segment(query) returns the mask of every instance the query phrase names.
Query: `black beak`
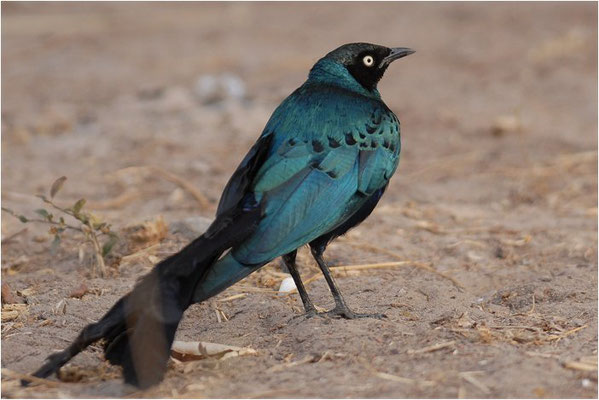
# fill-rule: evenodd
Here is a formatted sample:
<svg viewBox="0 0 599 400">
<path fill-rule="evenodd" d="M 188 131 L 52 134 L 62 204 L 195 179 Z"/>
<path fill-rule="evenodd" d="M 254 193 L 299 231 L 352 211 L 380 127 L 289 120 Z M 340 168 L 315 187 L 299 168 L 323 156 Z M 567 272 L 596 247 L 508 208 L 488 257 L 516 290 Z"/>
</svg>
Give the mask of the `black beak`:
<svg viewBox="0 0 599 400">
<path fill-rule="evenodd" d="M 386 67 L 392 62 L 400 58 L 402 58 L 411 54 L 415 53 L 415 50 L 413 50 L 409 48 L 397 47 L 399 48 L 391 48 L 391 51 L 389 55 L 383 59 L 380 65 L 380 67 Z"/>
</svg>

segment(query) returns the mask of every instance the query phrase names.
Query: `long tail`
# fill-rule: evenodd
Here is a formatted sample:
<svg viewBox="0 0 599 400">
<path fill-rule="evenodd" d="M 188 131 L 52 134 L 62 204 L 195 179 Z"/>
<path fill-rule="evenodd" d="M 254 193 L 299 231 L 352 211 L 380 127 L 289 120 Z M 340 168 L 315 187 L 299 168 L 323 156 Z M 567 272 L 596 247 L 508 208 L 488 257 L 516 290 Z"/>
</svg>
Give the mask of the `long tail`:
<svg viewBox="0 0 599 400">
<path fill-rule="evenodd" d="M 105 339 L 105 356 L 113 364 L 122 365 L 125 382 L 144 388 L 160 383 L 165 373 L 171 346 L 178 326 L 184 312 L 191 304 L 209 298 L 260 267 L 241 265 L 229 253 L 219 260 L 223 252 L 239 243 L 254 230 L 261 217 L 261 210 L 257 207 L 252 209 L 232 210 L 219 216 L 205 234 L 196 239 L 179 252 L 162 261 L 147 275 L 141 280 L 131 292 L 123 297 L 97 322 L 86 326 L 67 349 L 49 356 L 45 364 L 32 375 L 44 378 L 56 372 L 72 358 L 95 341 Z"/>
</svg>

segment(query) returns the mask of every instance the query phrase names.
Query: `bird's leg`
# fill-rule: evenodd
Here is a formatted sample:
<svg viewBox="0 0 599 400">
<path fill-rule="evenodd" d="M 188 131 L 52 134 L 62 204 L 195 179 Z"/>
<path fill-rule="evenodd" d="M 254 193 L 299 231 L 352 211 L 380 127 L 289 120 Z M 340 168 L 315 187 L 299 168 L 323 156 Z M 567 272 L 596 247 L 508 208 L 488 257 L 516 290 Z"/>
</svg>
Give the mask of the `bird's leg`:
<svg viewBox="0 0 599 400">
<path fill-rule="evenodd" d="M 296 268 L 296 260 L 297 250 L 293 250 L 295 251 L 289 253 L 282 256 L 284 262 L 294 281 L 304 306 L 307 315 L 310 316 L 316 315 L 316 310 L 311 300 L 310 299 L 301 279 L 300 275 Z"/>
<path fill-rule="evenodd" d="M 328 266 L 323 258 L 324 246 L 311 246 L 311 251 L 314 258 L 317 262 L 324 276 L 336 303 L 335 308 L 327 313 L 332 316 L 341 317 L 348 319 L 363 318 L 369 317 L 376 318 L 382 318 L 387 317 L 383 314 L 362 314 L 353 312 L 347 305 L 336 283 L 331 274 Z"/>
</svg>

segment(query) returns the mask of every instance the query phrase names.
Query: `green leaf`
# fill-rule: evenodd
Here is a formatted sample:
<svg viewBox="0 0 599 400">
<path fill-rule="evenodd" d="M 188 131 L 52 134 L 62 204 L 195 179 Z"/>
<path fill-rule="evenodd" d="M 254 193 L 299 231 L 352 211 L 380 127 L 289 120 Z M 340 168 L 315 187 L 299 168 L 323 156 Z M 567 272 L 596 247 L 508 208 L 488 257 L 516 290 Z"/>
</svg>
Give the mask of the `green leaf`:
<svg viewBox="0 0 599 400">
<path fill-rule="evenodd" d="M 21 221 L 19 222 L 25 223 L 29 222 L 29 219 L 23 215 L 19 215 L 14 212 L 13 210 L 3 207 L 1 207 L 2 210 L 7 212 Z"/>
<path fill-rule="evenodd" d="M 50 197 L 53 198 L 63 186 L 65 181 L 67 180 L 66 176 L 62 176 L 55 181 L 54 182 L 51 187 L 50 193 Z"/>
<path fill-rule="evenodd" d="M 72 209 L 73 213 L 77 216 L 80 212 L 84 205 L 85 205 L 86 201 L 83 197 L 82 199 L 80 199 L 73 205 Z"/>
<path fill-rule="evenodd" d="M 43 209 L 38 209 L 34 211 L 36 213 L 44 218 L 49 220 L 50 215 L 47 210 Z"/>
<path fill-rule="evenodd" d="M 118 241 L 118 236 L 114 234 L 111 234 L 109 238 L 103 246 L 102 251 L 102 256 L 106 256 L 110 253 L 114 246 Z"/>
</svg>

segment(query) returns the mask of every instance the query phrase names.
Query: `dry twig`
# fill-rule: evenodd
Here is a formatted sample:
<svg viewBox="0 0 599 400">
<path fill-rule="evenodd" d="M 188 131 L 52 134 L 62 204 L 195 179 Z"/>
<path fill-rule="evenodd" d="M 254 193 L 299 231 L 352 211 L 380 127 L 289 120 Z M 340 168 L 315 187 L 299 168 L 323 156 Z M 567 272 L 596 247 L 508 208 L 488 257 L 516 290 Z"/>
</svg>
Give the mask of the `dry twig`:
<svg viewBox="0 0 599 400">
<path fill-rule="evenodd" d="M 392 251 L 375 246 L 368 243 L 365 243 L 353 240 L 343 240 L 347 243 L 354 246 L 375 252 L 382 253 L 403 261 L 396 263 L 392 263 L 370 264 L 375 265 L 390 264 L 386 267 L 391 267 L 404 266 L 408 265 L 428 271 L 438 275 L 445 279 L 449 280 L 457 287 L 464 290 L 464 286 L 454 278 L 436 270 L 430 266 L 418 261 L 403 260 L 402 256 Z M 343 266 L 335 268 L 344 268 L 346 269 L 355 267 L 357 266 Z M 383 267 L 373 267 L 376 268 L 385 268 Z"/>
<path fill-rule="evenodd" d="M 309 355 L 304 358 L 304 359 L 292 362 L 286 363 L 278 364 L 270 368 L 266 371 L 268 373 L 279 372 L 285 369 L 289 368 L 308 363 L 311 363 L 316 361 L 315 357 L 311 355 Z"/>
<path fill-rule="evenodd" d="M 419 349 L 415 350 L 411 350 L 411 349 L 407 351 L 407 354 L 420 354 L 424 353 L 437 351 L 445 348 L 454 346 L 455 345 L 455 341 L 451 341 L 447 342 L 444 342 L 436 344 Z"/>
<path fill-rule="evenodd" d="M 8 377 L 16 379 L 25 380 L 34 383 L 45 385 L 51 387 L 58 387 L 60 383 L 50 380 L 36 377 L 31 375 L 25 374 L 10 370 L 6 368 L 1 369 L 2 374 Z"/>
<path fill-rule="evenodd" d="M 489 388 L 477 379 L 476 379 L 474 375 L 484 373 L 481 371 L 465 371 L 459 373 L 459 376 L 466 381 L 476 387 L 483 392 L 483 393 L 488 394 L 491 392 Z"/>
<path fill-rule="evenodd" d="M 586 323 L 585 325 L 575 328 L 561 334 L 557 335 L 550 335 L 547 340 L 554 340 L 558 341 L 579 331 L 587 327 Z"/>
<path fill-rule="evenodd" d="M 223 302 L 227 302 L 242 298 L 246 297 L 247 295 L 247 293 L 241 293 L 227 297 L 223 299 L 217 299 L 216 301 L 223 303 Z"/>
<path fill-rule="evenodd" d="M 368 362 L 362 358 L 362 364 L 371 372 L 376 376 L 382 379 L 398 382 L 406 384 L 414 384 L 425 387 L 435 386 L 436 383 L 434 381 L 424 380 L 419 380 L 411 378 L 407 378 L 378 371 Z"/>
</svg>

